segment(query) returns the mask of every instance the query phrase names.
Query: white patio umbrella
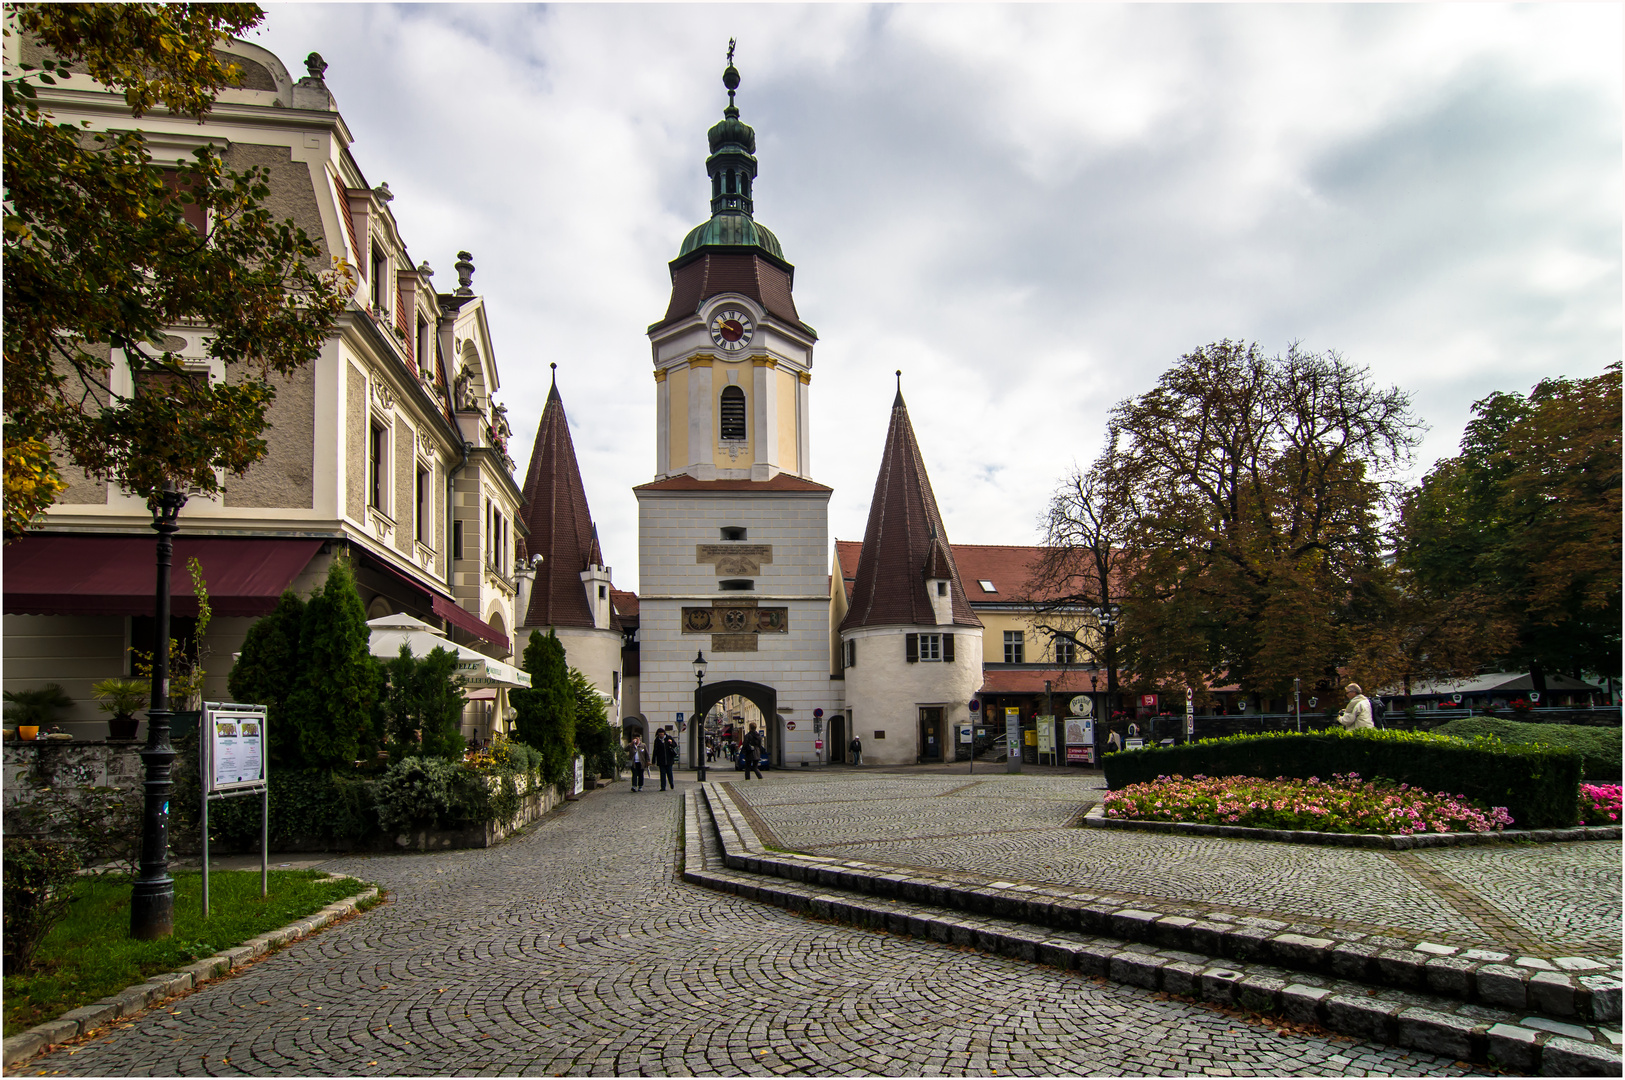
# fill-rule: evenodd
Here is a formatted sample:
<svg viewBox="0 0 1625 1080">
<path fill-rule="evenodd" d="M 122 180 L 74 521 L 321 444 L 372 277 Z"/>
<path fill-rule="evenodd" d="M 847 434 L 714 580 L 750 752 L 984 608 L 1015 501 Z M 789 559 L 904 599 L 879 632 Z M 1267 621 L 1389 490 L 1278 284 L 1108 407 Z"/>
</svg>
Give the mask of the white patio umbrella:
<svg viewBox="0 0 1625 1080">
<path fill-rule="evenodd" d="M 406 645 L 413 656 L 423 658 L 436 648 L 448 649 L 458 655 L 457 670 L 468 687 L 515 687 L 528 688 L 532 685 L 530 675 L 522 670 L 446 639 L 444 631 L 409 615 L 396 614 L 367 621 L 370 628 L 369 650 L 372 655 L 386 660 L 398 657 L 402 644 Z"/>
</svg>

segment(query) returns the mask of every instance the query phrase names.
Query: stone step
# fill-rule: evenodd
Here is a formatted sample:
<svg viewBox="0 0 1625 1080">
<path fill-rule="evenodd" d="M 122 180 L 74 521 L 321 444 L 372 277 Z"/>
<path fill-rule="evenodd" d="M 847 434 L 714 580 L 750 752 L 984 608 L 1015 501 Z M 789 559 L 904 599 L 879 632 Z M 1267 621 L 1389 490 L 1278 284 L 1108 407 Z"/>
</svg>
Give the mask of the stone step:
<svg viewBox="0 0 1625 1080">
<path fill-rule="evenodd" d="M 1167 932 L 1189 928 L 1152 912 L 1102 909 L 1098 918 L 1080 920 L 1063 898 L 1011 882 L 984 893 L 851 863 L 746 848 L 749 826 L 724 791 L 708 783 L 698 797 L 690 792 L 685 807 L 685 881 L 815 917 L 968 947 L 1186 997 L 1318 1025 L 1340 1033 L 1533 1074 L 1560 1075 L 1620 1075 L 1619 1032 L 1583 1015 L 1552 1018 L 1522 1003 L 1484 1001 L 1437 991 L 1424 979 L 1410 986 L 1396 986 L 1331 970 L 1306 970 L 1273 962 L 1275 953 L 1258 944 L 1282 936 L 1262 934 L 1268 927 L 1216 924 L 1202 936 Z M 1360 975 L 1382 974 L 1369 963 L 1358 968 Z"/>
</svg>

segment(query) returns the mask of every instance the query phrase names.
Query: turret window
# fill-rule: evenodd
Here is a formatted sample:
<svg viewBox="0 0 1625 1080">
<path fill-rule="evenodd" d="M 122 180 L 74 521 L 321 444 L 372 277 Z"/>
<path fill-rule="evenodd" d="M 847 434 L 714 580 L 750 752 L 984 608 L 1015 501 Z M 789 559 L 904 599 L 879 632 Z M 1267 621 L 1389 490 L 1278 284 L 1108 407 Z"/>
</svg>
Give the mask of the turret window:
<svg viewBox="0 0 1625 1080">
<path fill-rule="evenodd" d="M 738 386 L 729 386 L 723 389 L 720 399 L 720 438 L 724 440 L 736 440 L 743 441 L 746 437 L 746 405 L 744 393 Z"/>
</svg>

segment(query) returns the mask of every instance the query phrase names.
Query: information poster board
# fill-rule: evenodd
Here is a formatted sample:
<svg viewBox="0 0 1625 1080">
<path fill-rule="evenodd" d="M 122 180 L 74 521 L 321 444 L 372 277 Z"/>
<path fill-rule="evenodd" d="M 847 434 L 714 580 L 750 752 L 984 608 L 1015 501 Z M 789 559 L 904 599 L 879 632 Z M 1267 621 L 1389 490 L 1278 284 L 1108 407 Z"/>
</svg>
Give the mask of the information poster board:
<svg viewBox="0 0 1625 1080">
<path fill-rule="evenodd" d="M 1053 715 L 1038 716 L 1037 732 L 1038 748 L 1040 754 L 1055 754 L 1055 728 Z"/>
<path fill-rule="evenodd" d="M 209 793 L 239 790 L 264 785 L 266 778 L 266 711 L 264 706 L 208 704 L 204 711 L 204 729 L 207 734 L 205 779 Z"/>
<path fill-rule="evenodd" d="M 1080 763 L 1093 765 L 1095 758 L 1094 735 L 1094 719 L 1087 715 L 1075 715 L 1067 717 L 1065 729 L 1066 759 L 1068 764 Z"/>
<path fill-rule="evenodd" d="M 574 759 L 572 794 L 580 796 L 584 790 L 584 756 L 576 755 Z"/>
</svg>

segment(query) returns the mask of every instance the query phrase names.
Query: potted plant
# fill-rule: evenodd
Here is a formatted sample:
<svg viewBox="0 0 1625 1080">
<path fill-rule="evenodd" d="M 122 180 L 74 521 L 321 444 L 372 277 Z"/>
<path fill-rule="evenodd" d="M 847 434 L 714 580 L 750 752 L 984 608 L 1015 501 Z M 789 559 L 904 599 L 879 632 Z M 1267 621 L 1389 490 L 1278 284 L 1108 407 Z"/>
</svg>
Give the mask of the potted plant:
<svg viewBox="0 0 1625 1080">
<path fill-rule="evenodd" d="M 38 689 L 3 692 L 3 699 L 15 707 L 10 711 L 16 722 L 18 737 L 23 740 L 30 741 L 37 739 L 41 727 L 54 724 L 58 711 L 72 705 L 72 699 L 67 696 L 59 684 L 52 683 Z"/>
<path fill-rule="evenodd" d="M 97 700 L 99 709 L 110 714 L 108 739 L 113 740 L 130 740 L 136 737 L 139 721 L 134 712 L 147 704 L 150 684 L 144 681 L 131 678 L 110 678 L 92 685 L 92 692 Z"/>
</svg>

